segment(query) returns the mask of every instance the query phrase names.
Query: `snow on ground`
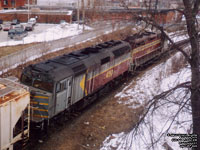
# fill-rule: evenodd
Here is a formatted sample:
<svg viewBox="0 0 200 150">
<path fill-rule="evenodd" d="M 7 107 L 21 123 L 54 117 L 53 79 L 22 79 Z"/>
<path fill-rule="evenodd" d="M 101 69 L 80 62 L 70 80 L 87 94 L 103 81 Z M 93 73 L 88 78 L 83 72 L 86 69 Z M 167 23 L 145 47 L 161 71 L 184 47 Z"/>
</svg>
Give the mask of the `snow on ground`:
<svg viewBox="0 0 200 150">
<path fill-rule="evenodd" d="M 137 131 L 139 134 L 135 136 L 135 129 L 128 133 L 123 133 L 113 134 L 107 137 L 104 141 L 101 150 L 112 150 L 113 147 L 117 150 L 154 150 L 152 149 L 161 150 L 165 150 L 164 145 L 168 144 L 175 150 L 181 149 L 177 142 L 171 142 L 171 138 L 165 135 L 159 139 L 160 136 L 166 131 L 166 133 L 182 133 L 186 134 L 190 132 L 191 126 L 191 118 L 190 106 L 183 108 L 177 116 L 175 120 L 171 125 L 171 123 L 178 110 L 183 103 L 187 103 L 188 104 L 187 100 L 190 95 L 190 93 L 185 97 L 186 90 L 182 89 L 178 89 L 166 99 L 159 100 L 159 102 L 151 109 L 149 111 L 143 125 L 139 127 Z M 140 77 L 133 81 L 119 93 L 115 96 L 119 99 L 118 102 L 127 106 L 134 109 L 138 107 L 143 106 L 156 95 L 164 91 L 168 90 L 172 87 L 174 87 L 179 84 L 190 80 L 191 73 L 189 68 L 185 67 L 181 69 L 176 73 L 170 72 L 174 61 L 173 60 L 174 58 L 178 58 L 182 55 L 178 53 L 166 62 L 159 65 L 153 68 L 145 73 Z M 158 142 L 153 149 L 151 142 L 155 142 L 158 138 Z M 159 108 L 153 111 L 153 108 L 156 108 L 156 106 Z M 158 106 L 162 106 L 160 109 Z M 170 125 L 172 127 L 169 129 Z"/>
<path fill-rule="evenodd" d="M 0 13 L 10 13 L 10 12 L 14 13 L 15 11 L 15 13 L 20 12 L 28 13 L 28 10 L 26 9 L 2 9 L 4 10 L 0 10 Z M 68 15 L 71 15 L 73 11 L 69 10 L 64 10 L 60 9 L 58 10 L 49 10 L 51 11 L 47 10 L 41 10 L 39 11 L 44 13 L 47 12 L 45 13 L 51 12 L 55 12 L 62 13 L 60 12 L 65 13 Z"/>
<path fill-rule="evenodd" d="M 22 10 L 10 9 L 7 10 L 5 9 L 1 10 L 0 9 L 0 13 L 4 13 L 15 12 L 27 12 L 27 10 L 24 10 L 20 9 Z"/>
<path fill-rule="evenodd" d="M 79 30 L 78 28 L 78 24 L 71 24 L 65 23 L 67 24 L 63 27 L 60 25 L 55 26 L 43 31 L 43 32 L 36 34 L 32 34 L 25 37 L 21 40 L 10 40 L 5 42 L 1 42 L 0 45 L 1 46 L 9 46 L 13 45 L 26 44 L 36 42 L 42 42 L 55 40 L 68 37 L 70 36 L 74 36 L 79 34 L 83 32 L 82 30 L 82 26 L 79 26 Z M 85 25 L 85 29 L 87 30 L 91 30 L 93 29 Z"/>
<path fill-rule="evenodd" d="M 184 34 L 183 32 L 185 31 L 176 31 L 178 32 L 174 32 L 168 33 L 169 37 L 174 41 L 172 42 L 176 42 L 175 43 L 189 38 L 188 34 Z"/>
</svg>

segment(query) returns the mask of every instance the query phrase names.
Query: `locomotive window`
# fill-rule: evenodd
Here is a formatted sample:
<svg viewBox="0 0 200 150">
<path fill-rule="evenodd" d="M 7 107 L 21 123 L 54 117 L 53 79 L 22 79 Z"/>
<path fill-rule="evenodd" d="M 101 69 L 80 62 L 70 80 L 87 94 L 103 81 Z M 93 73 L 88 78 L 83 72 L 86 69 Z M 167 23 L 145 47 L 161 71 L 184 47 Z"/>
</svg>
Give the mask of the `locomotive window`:
<svg viewBox="0 0 200 150">
<path fill-rule="evenodd" d="M 126 52 L 130 50 L 131 49 L 127 46 L 123 47 L 114 51 L 113 52 L 113 53 L 115 57 L 116 58 L 117 58 L 122 55 L 126 53 Z"/>
<path fill-rule="evenodd" d="M 106 57 L 106 58 L 101 59 L 101 65 L 102 65 L 110 61 L 110 57 Z"/>
<path fill-rule="evenodd" d="M 138 47 L 146 44 L 145 43 L 143 40 L 142 42 L 136 43 L 136 47 Z"/>
<path fill-rule="evenodd" d="M 21 80 L 21 82 L 25 84 L 26 85 L 31 85 L 32 83 L 32 79 L 27 76 L 23 74 Z"/>
<path fill-rule="evenodd" d="M 141 46 L 141 44 L 139 43 L 137 43 L 136 46 L 137 47 Z"/>
<path fill-rule="evenodd" d="M 120 56 L 121 56 L 121 54 L 120 50 L 117 50 L 113 51 L 113 53 L 116 59 L 117 58 Z"/>
<path fill-rule="evenodd" d="M 71 81 L 70 80 L 68 84 L 69 84 L 70 87 L 71 85 Z"/>
<path fill-rule="evenodd" d="M 156 37 L 155 37 L 151 38 L 149 39 L 152 40 L 156 39 Z"/>
<path fill-rule="evenodd" d="M 61 84 L 59 82 L 56 86 L 56 93 L 60 92 L 61 90 Z"/>
<path fill-rule="evenodd" d="M 58 83 L 56 87 L 56 93 L 60 92 L 66 89 L 67 89 L 67 85 L 65 80 L 64 82 Z"/>
<path fill-rule="evenodd" d="M 52 92 L 53 90 L 53 84 L 50 82 L 46 82 L 38 80 L 34 80 L 33 87 L 38 88 L 42 90 L 44 90 L 48 92 Z"/>
<path fill-rule="evenodd" d="M 143 41 L 139 44 L 144 45 L 145 45 L 145 41 Z"/>
<path fill-rule="evenodd" d="M 65 90 L 67 88 L 66 83 L 66 81 L 65 81 L 60 84 L 61 86 L 61 91 Z"/>
</svg>

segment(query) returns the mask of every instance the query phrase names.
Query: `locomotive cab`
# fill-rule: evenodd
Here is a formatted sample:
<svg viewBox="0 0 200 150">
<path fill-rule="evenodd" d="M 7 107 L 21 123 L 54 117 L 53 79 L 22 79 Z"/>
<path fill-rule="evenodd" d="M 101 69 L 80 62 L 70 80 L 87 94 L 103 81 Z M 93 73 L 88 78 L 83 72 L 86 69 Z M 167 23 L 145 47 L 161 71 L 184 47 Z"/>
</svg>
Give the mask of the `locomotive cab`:
<svg viewBox="0 0 200 150">
<path fill-rule="evenodd" d="M 71 91 L 72 75 L 72 71 L 71 71 L 63 65 L 59 65 L 62 67 L 58 67 L 57 63 L 47 61 L 40 64 L 32 65 L 31 65 L 24 69 L 24 70 L 21 77 L 21 82 L 29 87 L 31 95 L 31 121 L 35 122 L 36 123 L 43 122 L 44 120 L 48 120 L 54 116 L 55 115 L 69 107 L 69 106 L 71 102 Z M 58 68 L 62 70 L 69 70 L 66 72 L 60 71 Z"/>
<path fill-rule="evenodd" d="M 32 73 L 27 69 L 22 73 L 21 80 L 21 82 L 29 87 L 31 99 L 30 106 L 31 104 L 31 121 L 38 122 L 40 122 L 44 120 L 49 118 L 49 106 L 51 102 L 53 90 L 54 88 L 54 84 L 52 80 L 48 80 L 48 78 L 44 78 L 47 76 L 41 75 L 37 75 L 40 73 L 36 72 Z"/>
</svg>

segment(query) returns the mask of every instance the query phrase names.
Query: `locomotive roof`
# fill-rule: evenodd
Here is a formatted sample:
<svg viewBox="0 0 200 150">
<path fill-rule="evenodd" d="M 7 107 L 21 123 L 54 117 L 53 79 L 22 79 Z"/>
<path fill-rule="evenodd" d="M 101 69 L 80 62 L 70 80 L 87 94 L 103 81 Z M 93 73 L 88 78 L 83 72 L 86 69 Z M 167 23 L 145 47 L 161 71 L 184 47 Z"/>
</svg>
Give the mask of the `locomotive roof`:
<svg viewBox="0 0 200 150">
<path fill-rule="evenodd" d="M 159 34 L 152 32 L 145 31 L 143 32 L 134 34 L 134 35 L 129 36 L 124 40 L 127 41 L 130 43 L 134 42 L 135 43 L 139 43 L 146 40 L 146 39 L 150 38 L 154 38 L 158 36 Z"/>
<path fill-rule="evenodd" d="M 42 62 L 41 63 L 29 66 L 29 70 L 33 71 L 38 74 L 44 74 L 50 77 L 55 81 L 59 81 L 70 76 L 76 75 L 74 76 L 76 76 L 84 72 L 89 68 L 94 68 L 99 65 L 100 65 L 101 61 L 101 59 L 108 57 L 112 57 L 114 56 L 113 51 L 122 47 L 130 47 L 130 46 L 127 42 L 121 41 L 110 41 L 104 43 L 82 49 L 71 53 L 62 55 L 52 59 Z"/>
<path fill-rule="evenodd" d="M 52 80 L 56 79 L 57 78 L 63 78 L 69 76 L 73 74 L 73 71 L 67 66 L 63 64 L 59 64 L 53 61 L 49 60 L 48 60 L 44 62 L 42 62 L 40 63 L 32 66 L 32 70 L 35 71 L 37 71 L 39 73 L 49 75 L 49 77 L 53 78 Z M 63 70 L 67 70 L 68 71 L 63 71 Z"/>
</svg>

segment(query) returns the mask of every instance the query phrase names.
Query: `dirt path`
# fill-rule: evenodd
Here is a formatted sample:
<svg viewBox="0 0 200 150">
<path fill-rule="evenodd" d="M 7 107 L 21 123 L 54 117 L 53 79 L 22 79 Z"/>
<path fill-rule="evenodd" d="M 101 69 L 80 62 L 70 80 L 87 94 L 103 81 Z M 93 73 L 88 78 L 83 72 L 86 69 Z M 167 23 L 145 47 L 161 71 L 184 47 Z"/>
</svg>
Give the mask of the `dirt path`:
<svg viewBox="0 0 200 150">
<path fill-rule="evenodd" d="M 97 102 L 85 110 L 85 112 L 75 119 L 65 124 L 61 127 L 57 127 L 57 130 L 53 131 L 46 140 L 42 143 L 38 143 L 32 150 L 99 150 L 103 141 L 104 141 L 107 136 L 114 133 L 118 133 L 124 131 L 130 131 L 134 125 L 137 121 L 140 112 L 141 112 L 142 108 L 133 110 L 124 105 L 117 102 L 118 99 L 114 97 L 116 93 L 120 92 L 125 85 L 125 84 L 104 98 L 103 97 Z"/>
</svg>

